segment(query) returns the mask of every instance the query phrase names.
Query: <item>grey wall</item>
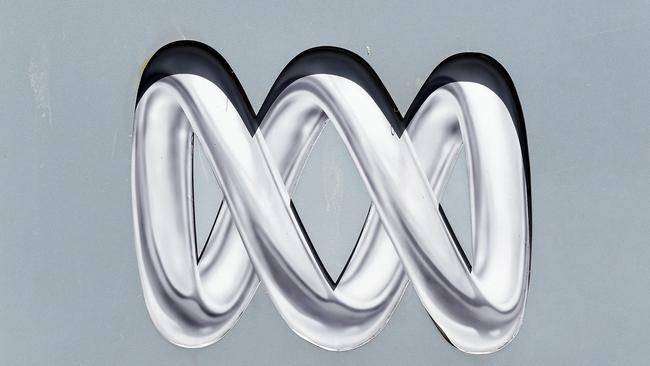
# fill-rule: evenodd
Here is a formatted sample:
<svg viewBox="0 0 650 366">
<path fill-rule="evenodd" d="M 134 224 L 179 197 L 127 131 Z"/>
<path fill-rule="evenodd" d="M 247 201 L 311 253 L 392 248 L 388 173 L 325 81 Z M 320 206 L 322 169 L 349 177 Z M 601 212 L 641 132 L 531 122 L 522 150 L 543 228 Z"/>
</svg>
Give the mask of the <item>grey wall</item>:
<svg viewBox="0 0 650 366">
<path fill-rule="evenodd" d="M 313 2 L 296 5 L 289 1 L 224 3 L 212 0 L 199 2 L 87 1 L 0 2 L 0 302 L 0 365 L 38 364 L 77 365 L 240 365 L 256 363 L 293 364 L 399 364 L 453 365 L 641 364 L 647 362 L 650 294 L 650 197 L 650 4 L 646 1 L 622 3 L 604 1 L 492 2 L 415 2 L 409 5 L 368 2 Z M 165 43 L 184 38 L 204 41 L 223 54 L 235 70 L 254 106 L 258 108 L 278 73 L 291 58 L 309 47 L 324 45 L 342 46 L 362 55 L 378 73 L 403 112 L 428 74 L 445 57 L 467 50 L 487 53 L 499 60 L 514 79 L 524 110 L 529 138 L 533 196 L 533 270 L 526 317 L 520 335 L 506 349 L 489 356 L 468 356 L 448 345 L 438 333 L 413 292 L 409 291 L 388 326 L 376 339 L 358 350 L 342 353 L 325 352 L 294 336 L 274 309 L 262 287 L 236 327 L 221 342 L 201 350 L 185 350 L 169 344 L 153 328 L 143 302 L 135 258 L 130 203 L 130 144 L 135 94 L 141 72 L 149 56 Z M 334 268 L 345 258 L 361 226 L 368 198 L 353 167 L 334 135 L 325 138 L 312 160 L 294 200 L 317 247 L 330 255 Z M 458 226 L 466 230 L 461 180 L 454 180 L 446 204 Z M 322 178 L 337 176 L 341 184 L 325 185 Z M 216 208 L 204 205 L 205 214 Z"/>
</svg>

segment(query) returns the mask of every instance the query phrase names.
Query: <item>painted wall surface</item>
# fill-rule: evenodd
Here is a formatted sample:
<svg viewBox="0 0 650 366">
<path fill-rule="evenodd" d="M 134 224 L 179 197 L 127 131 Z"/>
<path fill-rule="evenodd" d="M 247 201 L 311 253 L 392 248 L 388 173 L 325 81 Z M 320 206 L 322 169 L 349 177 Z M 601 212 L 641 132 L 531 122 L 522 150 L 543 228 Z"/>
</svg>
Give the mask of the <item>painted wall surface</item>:
<svg viewBox="0 0 650 366">
<path fill-rule="evenodd" d="M 329 2 L 171 1 L 160 3 L 145 1 L 40 1 L 18 2 L 0 1 L 0 336 L 0 365 L 189 365 L 308 364 L 537 365 L 560 364 L 582 365 L 643 364 L 649 358 L 648 339 L 650 296 L 650 126 L 650 4 L 646 0 L 623 4 L 603 1 L 497 2 Z M 320 350 L 290 332 L 261 287 L 237 326 L 219 343 L 200 350 L 181 349 L 165 341 L 156 331 L 145 309 L 135 255 L 130 192 L 131 135 L 137 86 L 146 61 L 159 47 L 178 39 L 196 39 L 218 50 L 234 69 L 254 107 L 258 109 L 280 70 L 296 55 L 312 46 L 331 45 L 346 48 L 362 56 L 376 71 L 403 113 L 434 66 L 452 54 L 468 51 L 485 52 L 499 61 L 513 78 L 525 114 L 532 178 L 533 226 L 532 276 L 524 324 L 517 338 L 503 350 L 488 356 L 471 356 L 452 348 L 441 336 L 410 289 L 386 328 L 370 343 L 354 351 L 336 353 Z M 345 262 L 361 228 L 370 201 L 359 176 L 335 131 L 328 129 L 314 150 L 294 197 L 295 205 L 328 270 L 336 273 Z M 465 243 L 469 238 L 466 178 L 458 168 L 443 199 L 448 215 Z M 198 161 L 198 236 L 207 235 L 219 196 L 202 156 Z"/>
</svg>

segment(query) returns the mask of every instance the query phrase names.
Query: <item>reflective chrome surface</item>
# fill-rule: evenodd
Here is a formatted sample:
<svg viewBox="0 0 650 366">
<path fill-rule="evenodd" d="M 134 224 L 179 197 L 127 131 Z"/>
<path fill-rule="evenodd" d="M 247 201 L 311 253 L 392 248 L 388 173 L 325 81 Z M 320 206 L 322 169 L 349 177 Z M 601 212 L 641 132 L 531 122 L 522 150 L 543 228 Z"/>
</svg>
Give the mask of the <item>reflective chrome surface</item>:
<svg viewBox="0 0 650 366">
<path fill-rule="evenodd" d="M 366 343 L 384 327 L 410 281 L 437 327 L 454 346 L 467 353 L 492 353 L 511 341 L 521 325 L 527 293 L 530 262 L 529 216 L 525 164 L 518 136 L 509 111 L 497 94 L 477 82 L 452 82 L 429 94 L 402 135 L 398 136 L 371 96 L 359 84 L 340 76 L 321 74 L 306 75 L 288 85 L 273 103 L 253 137 L 221 88 L 201 76 L 178 74 L 159 79 L 146 90 L 136 107 L 132 174 L 134 219 L 139 267 L 149 314 L 160 332 L 173 343 L 187 347 L 201 347 L 217 341 L 235 324 L 262 281 L 278 311 L 294 332 L 316 345 L 329 350 L 348 350 Z M 289 199 L 309 152 L 328 120 L 332 122 L 343 140 L 370 194 L 373 203 L 358 243 L 339 282 L 334 286 L 323 272 Z M 463 145 L 466 151 L 470 192 L 474 262 L 469 266 L 440 210 L 439 200 L 457 154 Z M 192 173 L 193 138 L 200 140 L 225 198 L 202 257 L 197 257 L 193 206 Z"/>
</svg>

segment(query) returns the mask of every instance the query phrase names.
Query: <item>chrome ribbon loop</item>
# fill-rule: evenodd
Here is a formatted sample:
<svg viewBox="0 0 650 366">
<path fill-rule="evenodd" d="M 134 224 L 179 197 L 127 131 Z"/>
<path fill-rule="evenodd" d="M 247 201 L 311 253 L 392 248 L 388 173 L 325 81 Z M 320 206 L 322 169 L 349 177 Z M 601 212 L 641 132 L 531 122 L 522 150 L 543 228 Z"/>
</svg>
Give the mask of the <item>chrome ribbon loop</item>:
<svg viewBox="0 0 650 366">
<path fill-rule="evenodd" d="M 344 76 L 327 73 L 301 75 L 286 83 L 268 105 L 257 130 L 251 134 L 250 124 L 229 91 L 206 77 L 190 73 L 178 73 L 154 80 L 142 93 L 136 107 L 132 173 L 134 218 L 138 259 L 147 308 L 158 329 L 170 342 L 187 347 L 201 347 L 217 341 L 232 328 L 253 296 L 260 279 L 264 284 L 276 308 L 294 332 L 316 345 L 329 350 L 348 350 L 366 343 L 384 327 L 410 281 L 424 306 L 444 336 L 456 347 L 468 353 L 485 353 L 499 350 L 515 336 L 521 324 L 527 292 L 530 263 L 530 207 L 527 150 L 510 108 L 498 94 L 478 81 L 449 81 L 425 94 L 404 131 L 396 131 L 396 124 L 364 86 Z M 324 270 L 289 198 L 313 145 L 327 122 L 333 123 L 361 175 L 373 202 L 358 242 L 339 280 L 334 282 Z M 203 254 L 197 257 L 192 184 L 192 154 L 195 139 L 199 139 L 225 198 Z M 465 148 L 469 177 L 474 262 L 469 265 L 438 202 L 461 146 Z"/>
</svg>

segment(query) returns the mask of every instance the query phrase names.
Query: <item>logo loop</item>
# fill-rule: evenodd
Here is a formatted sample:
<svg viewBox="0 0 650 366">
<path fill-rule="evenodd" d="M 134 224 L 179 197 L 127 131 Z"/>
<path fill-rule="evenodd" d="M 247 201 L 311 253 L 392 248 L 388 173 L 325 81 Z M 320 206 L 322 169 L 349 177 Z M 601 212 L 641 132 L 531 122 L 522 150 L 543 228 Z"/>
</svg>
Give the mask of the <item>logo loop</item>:
<svg viewBox="0 0 650 366">
<path fill-rule="evenodd" d="M 358 57 L 340 49 L 320 48 L 305 52 L 291 62 L 277 80 L 259 113 L 255 115 L 232 71 L 216 52 L 196 42 L 179 42 L 164 47 L 152 59 L 143 73 L 135 114 L 132 173 L 133 207 L 138 261 L 147 307 L 155 325 L 170 342 L 187 347 L 201 347 L 215 342 L 232 328 L 253 296 L 260 279 L 280 314 L 294 332 L 316 345 L 329 350 L 348 350 L 366 343 L 385 326 L 409 282 L 440 331 L 450 343 L 464 352 L 483 353 L 499 350 L 515 336 L 521 324 L 527 292 L 530 263 L 530 179 L 525 131 L 521 110 L 512 82 L 499 63 L 482 54 L 461 54 L 444 61 L 427 80 L 405 117 L 401 116 L 374 72 Z M 373 201 L 355 249 L 339 279 L 334 282 L 323 268 L 291 202 L 291 195 L 309 153 L 326 123 L 332 123 L 350 154 Z M 225 197 L 202 255 L 196 253 L 192 179 L 192 151 L 199 140 Z M 466 151 L 470 192 L 472 237 L 475 260 L 470 264 L 445 217 L 439 198 L 461 147 Z"/>
</svg>

